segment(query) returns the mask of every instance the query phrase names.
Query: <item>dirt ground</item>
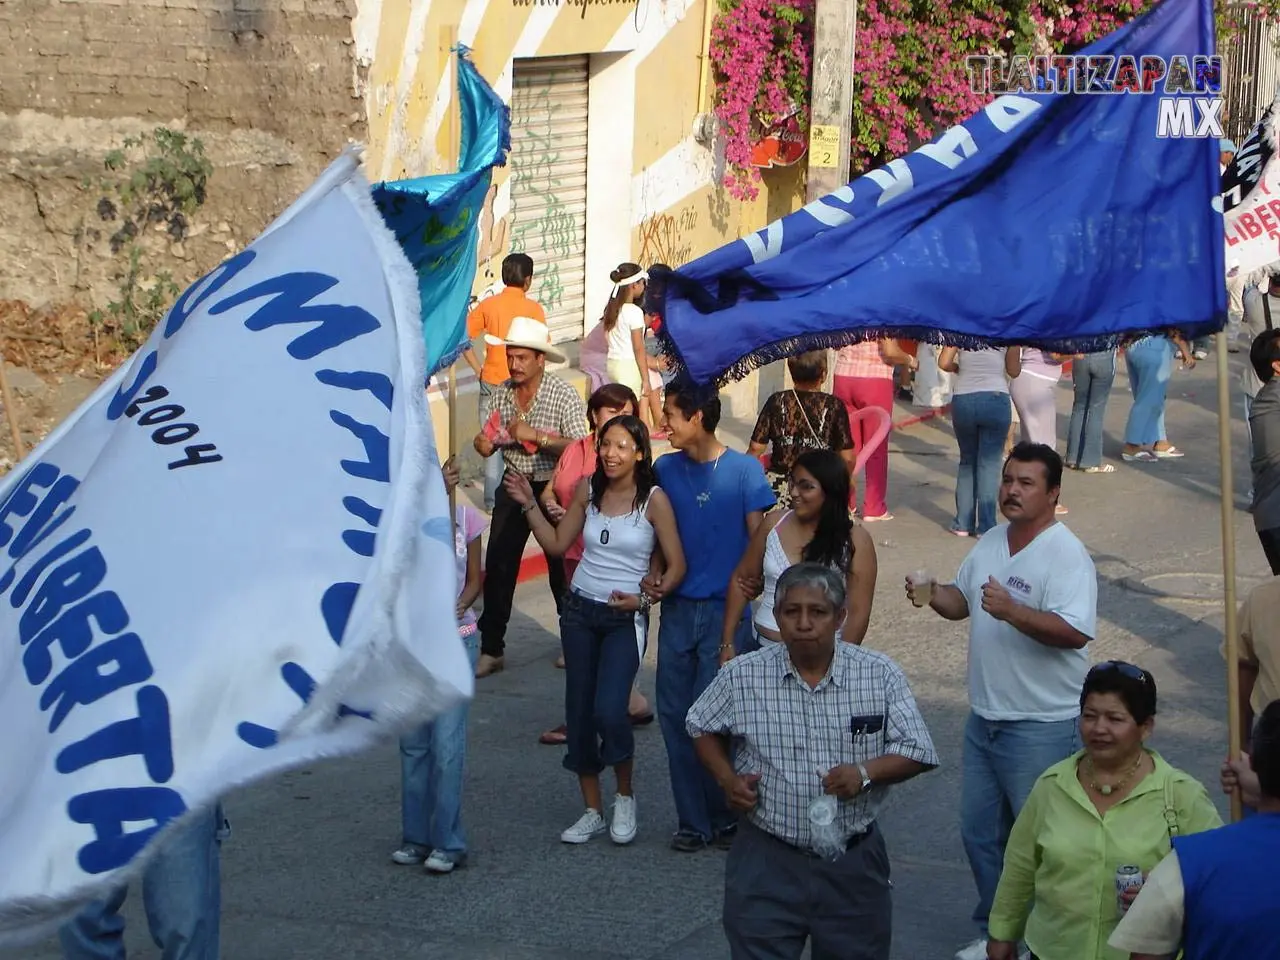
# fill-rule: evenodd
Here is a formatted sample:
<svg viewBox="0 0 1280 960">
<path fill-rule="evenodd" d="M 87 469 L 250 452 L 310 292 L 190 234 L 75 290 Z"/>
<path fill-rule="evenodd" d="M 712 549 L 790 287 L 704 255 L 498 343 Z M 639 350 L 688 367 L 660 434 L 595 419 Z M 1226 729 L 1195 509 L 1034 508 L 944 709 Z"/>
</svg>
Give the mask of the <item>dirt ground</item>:
<svg viewBox="0 0 1280 960">
<path fill-rule="evenodd" d="M 33 310 L 22 301 L 0 301 L 0 349 L 3 353 L 6 377 L 14 399 L 14 410 L 3 409 L 5 423 L 0 432 L 0 474 L 9 471 L 19 458 L 15 454 L 10 421 L 17 423 L 25 452 L 29 452 L 47 433 L 80 405 L 123 358 L 111 345 L 96 338 L 83 308 L 71 306 Z"/>
</svg>

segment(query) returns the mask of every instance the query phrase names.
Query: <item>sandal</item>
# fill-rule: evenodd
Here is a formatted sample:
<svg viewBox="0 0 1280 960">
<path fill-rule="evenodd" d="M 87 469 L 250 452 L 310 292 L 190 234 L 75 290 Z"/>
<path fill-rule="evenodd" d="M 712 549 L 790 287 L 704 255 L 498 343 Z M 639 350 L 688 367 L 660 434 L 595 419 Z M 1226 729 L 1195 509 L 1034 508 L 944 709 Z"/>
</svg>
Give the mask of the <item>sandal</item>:
<svg viewBox="0 0 1280 960">
<path fill-rule="evenodd" d="M 1115 468 L 1113 464 L 1105 464 L 1083 468 L 1083 472 L 1087 474 L 1107 474 L 1115 472 Z"/>
<path fill-rule="evenodd" d="M 567 741 L 567 726 L 562 724 L 556 728 L 547 731 L 540 735 L 539 739 L 539 743 L 545 745 L 564 745 Z"/>
<path fill-rule="evenodd" d="M 1122 453 L 1122 459 L 1126 462 L 1155 462 L 1159 459 L 1154 453 L 1144 450 L 1140 450 L 1134 453 Z"/>
<path fill-rule="evenodd" d="M 1185 457 L 1185 453 L 1172 445 L 1162 450 L 1158 449 L 1154 450 L 1154 457 L 1157 459 L 1175 459 Z"/>
</svg>

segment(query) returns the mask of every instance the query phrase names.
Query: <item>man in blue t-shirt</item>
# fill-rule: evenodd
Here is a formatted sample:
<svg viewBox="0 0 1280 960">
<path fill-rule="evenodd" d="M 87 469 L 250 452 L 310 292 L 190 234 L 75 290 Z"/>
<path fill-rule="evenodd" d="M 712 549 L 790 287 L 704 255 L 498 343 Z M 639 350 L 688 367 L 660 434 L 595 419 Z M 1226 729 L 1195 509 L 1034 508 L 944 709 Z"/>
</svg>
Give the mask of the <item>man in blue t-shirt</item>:
<svg viewBox="0 0 1280 960">
<path fill-rule="evenodd" d="M 713 842 L 727 847 L 737 826 L 720 790 L 698 760 L 686 730 L 686 714 L 717 673 L 727 585 L 765 511 L 776 502 L 759 460 L 729 449 L 714 436 L 722 413 L 718 395 L 682 384 L 669 388 L 664 404 L 664 418 L 674 452 L 655 461 L 656 478 L 673 506 L 688 567 L 685 577 L 671 596 L 663 598 L 655 590 L 655 581 L 645 580 L 645 590 L 655 600 L 662 600 L 656 686 L 657 711 L 666 746 L 678 823 L 671 847 L 680 852 L 697 852 Z M 752 639 L 748 607 L 735 642 L 740 653 Z"/>
</svg>

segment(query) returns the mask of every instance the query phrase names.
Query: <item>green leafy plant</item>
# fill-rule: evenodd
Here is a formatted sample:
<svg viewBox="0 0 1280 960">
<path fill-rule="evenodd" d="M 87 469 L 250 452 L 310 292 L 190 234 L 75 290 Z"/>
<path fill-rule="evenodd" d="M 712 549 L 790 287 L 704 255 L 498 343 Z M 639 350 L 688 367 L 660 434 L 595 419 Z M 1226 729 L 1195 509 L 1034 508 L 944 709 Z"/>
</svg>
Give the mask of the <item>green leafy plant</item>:
<svg viewBox="0 0 1280 960">
<path fill-rule="evenodd" d="M 95 335 L 117 341 L 127 353 L 140 347 L 181 289 L 168 271 L 148 271 L 145 266 L 147 231 L 164 234 L 167 241 L 182 242 L 190 231 L 190 217 L 205 201 L 213 169 L 200 140 L 163 127 L 149 133 L 124 139 L 121 148 L 110 151 L 104 158 L 105 175 L 101 180 L 96 213 L 101 221 L 117 225 L 108 238 L 111 252 L 123 260 L 116 273 L 117 295 L 89 313 Z"/>
</svg>

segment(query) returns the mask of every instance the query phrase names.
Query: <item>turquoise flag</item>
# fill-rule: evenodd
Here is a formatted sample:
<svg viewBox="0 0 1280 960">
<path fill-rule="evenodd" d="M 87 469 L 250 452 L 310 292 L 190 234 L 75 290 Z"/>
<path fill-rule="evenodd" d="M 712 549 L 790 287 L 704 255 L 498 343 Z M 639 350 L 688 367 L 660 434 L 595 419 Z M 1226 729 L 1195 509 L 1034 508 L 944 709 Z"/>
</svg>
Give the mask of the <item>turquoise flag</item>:
<svg viewBox="0 0 1280 960">
<path fill-rule="evenodd" d="M 428 377 L 453 363 L 467 346 L 466 317 L 478 257 L 478 219 L 496 166 L 504 166 L 511 145 L 509 109 L 474 67 L 469 57 L 469 49 L 461 45 L 453 49 L 458 57 L 458 89 L 462 123 L 458 172 L 376 184 L 373 188 L 374 201 L 415 269 L 419 288 Z"/>
</svg>

